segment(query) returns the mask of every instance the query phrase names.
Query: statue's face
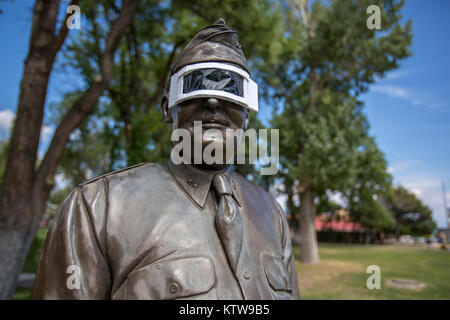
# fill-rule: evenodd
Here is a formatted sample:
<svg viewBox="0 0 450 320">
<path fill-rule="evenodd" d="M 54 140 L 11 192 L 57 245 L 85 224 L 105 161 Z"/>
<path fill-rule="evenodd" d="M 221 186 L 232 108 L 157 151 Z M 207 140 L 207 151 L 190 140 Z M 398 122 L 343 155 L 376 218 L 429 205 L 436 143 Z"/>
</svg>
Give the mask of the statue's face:
<svg viewBox="0 0 450 320">
<path fill-rule="evenodd" d="M 188 130 L 193 138 L 194 136 L 194 121 L 202 121 L 202 150 L 213 141 L 221 143 L 224 157 L 226 153 L 226 149 L 227 129 L 242 129 L 246 129 L 248 122 L 248 110 L 245 108 L 236 104 L 222 99 L 212 98 L 198 98 L 185 101 L 174 107 L 170 111 L 172 120 L 174 125 L 174 129 L 179 128 L 183 128 Z M 203 134 L 209 129 L 218 129 L 221 133 L 221 138 L 214 135 Z M 213 169 L 219 169 L 224 166 L 219 164 L 207 165 Z M 228 130 L 228 135 L 231 132 Z"/>
<path fill-rule="evenodd" d="M 222 99 L 212 98 L 198 98 L 185 101 L 172 109 L 172 117 L 178 128 L 184 128 L 188 130 L 193 130 L 194 125 L 194 121 L 202 121 L 202 125 L 204 129 L 208 129 L 212 128 L 224 131 L 228 128 L 231 129 L 236 129 L 243 128 L 245 119 L 247 115 L 247 110 L 243 107 L 231 102 Z"/>
</svg>

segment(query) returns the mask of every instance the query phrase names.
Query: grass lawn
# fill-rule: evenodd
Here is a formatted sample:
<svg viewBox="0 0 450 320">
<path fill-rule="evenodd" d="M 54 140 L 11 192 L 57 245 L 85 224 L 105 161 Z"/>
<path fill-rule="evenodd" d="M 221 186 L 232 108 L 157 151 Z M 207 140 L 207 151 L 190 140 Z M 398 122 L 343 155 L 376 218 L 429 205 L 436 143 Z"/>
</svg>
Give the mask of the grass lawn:
<svg viewBox="0 0 450 320">
<path fill-rule="evenodd" d="M 309 265 L 296 261 L 301 297 L 303 299 L 450 299 L 450 252 L 433 249 L 388 245 L 362 245 L 326 244 L 320 243 L 319 248 L 321 262 L 316 265 Z M 387 279 L 402 278 L 416 280 L 426 283 L 426 288 L 420 291 L 393 288 L 386 286 Z M 366 274 L 366 270 L 369 265 L 378 265 L 381 270 L 381 289 L 368 290 L 366 284 L 367 279 L 371 274 Z M 300 258 L 300 247 L 294 246 L 294 255 Z"/>
</svg>

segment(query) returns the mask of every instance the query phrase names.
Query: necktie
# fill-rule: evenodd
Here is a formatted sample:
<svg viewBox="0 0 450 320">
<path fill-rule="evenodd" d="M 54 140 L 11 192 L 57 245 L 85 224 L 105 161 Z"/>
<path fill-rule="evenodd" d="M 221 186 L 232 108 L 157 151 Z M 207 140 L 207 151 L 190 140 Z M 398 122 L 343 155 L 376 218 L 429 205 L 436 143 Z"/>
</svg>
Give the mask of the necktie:
<svg viewBox="0 0 450 320">
<path fill-rule="evenodd" d="M 228 178 L 225 174 L 217 174 L 213 180 L 213 185 L 219 197 L 219 204 L 217 210 L 215 221 L 217 230 L 229 262 L 233 271 L 236 273 L 236 269 L 242 246 L 243 238 L 243 227 L 242 218 L 238 204 L 233 198 L 230 180 Z"/>
</svg>

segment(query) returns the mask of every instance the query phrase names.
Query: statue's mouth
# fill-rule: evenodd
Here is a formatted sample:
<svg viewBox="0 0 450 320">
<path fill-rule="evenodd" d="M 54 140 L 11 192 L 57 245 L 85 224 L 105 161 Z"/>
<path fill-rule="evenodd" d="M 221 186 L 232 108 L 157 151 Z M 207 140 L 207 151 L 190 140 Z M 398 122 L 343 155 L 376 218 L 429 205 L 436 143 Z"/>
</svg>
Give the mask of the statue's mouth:
<svg viewBox="0 0 450 320">
<path fill-rule="evenodd" d="M 209 127 L 213 128 L 217 127 L 218 128 L 229 127 L 231 122 L 221 115 L 219 114 L 215 114 L 212 116 L 204 117 L 200 117 L 199 121 L 201 121 L 203 127 Z"/>
<path fill-rule="evenodd" d="M 202 122 L 202 127 L 205 129 L 212 128 L 221 129 L 228 128 L 228 123 L 216 122 Z"/>
</svg>

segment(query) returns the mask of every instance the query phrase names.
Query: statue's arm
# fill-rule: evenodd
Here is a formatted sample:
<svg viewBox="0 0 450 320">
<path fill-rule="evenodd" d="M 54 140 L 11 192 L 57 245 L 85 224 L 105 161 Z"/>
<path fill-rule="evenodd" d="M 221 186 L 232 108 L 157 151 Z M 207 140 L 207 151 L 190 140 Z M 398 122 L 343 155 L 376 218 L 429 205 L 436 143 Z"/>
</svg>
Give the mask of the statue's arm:
<svg viewBox="0 0 450 320">
<path fill-rule="evenodd" d="M 281 229 L 283 252 L 283 260 L 286 266 L 289 273 L 291 284 L 292 291 L 293 295 L 296 299 L 300 299 L 300 294 L 298 284 L 297 273 L 296 269 L 295 260 L 292 249 L 292 245 L 290 237 L 290 230 L 287 221 L 286 217 L 283 210 L 277 202 L 278 211 L 281 223 L 282 228 Z"/>
<path fill-rule="evenodd" d="M 81 186 L 74 190 L 64 202 L 49 229 L 42 253 L 31 296 L 32 299 L 110 299 L 111 277 L 104 246 L 104 231 L 101 224 L 105 224 L 107 206 L 106 181 L 100 180 L 89 186 Z"/>
</svg>

